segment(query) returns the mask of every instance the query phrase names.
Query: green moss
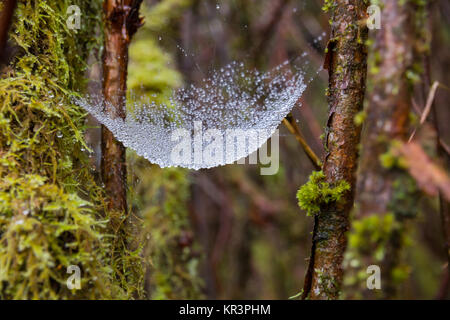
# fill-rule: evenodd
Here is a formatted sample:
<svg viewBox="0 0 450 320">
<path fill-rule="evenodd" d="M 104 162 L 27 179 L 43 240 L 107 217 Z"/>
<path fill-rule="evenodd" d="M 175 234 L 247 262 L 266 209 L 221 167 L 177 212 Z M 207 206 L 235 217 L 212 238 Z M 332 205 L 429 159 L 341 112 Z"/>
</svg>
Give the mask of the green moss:
<svg viewBox="0 0 450 320">
<path fill-rule="evenodd" d="M 94 35 L 100 24 L 101 1 L 60 1 L 51 5 L 46 1 L 19 1 L 10 36 L 19 49 L 0 80 L 0 274 L 0 299 L 26 299 L 119 298 L 127 296 L 115 280 L 114 264 L 110 256 L 112 243 L 106 220 L 97 213 L 105 211 L 102 190 L 96 183 L 85 149 L 89 149 L 83 137 L 85 126 L 85 112 L 71 103 L 71 97 L 85 88 L 84 72 L 88 53 L 99 44 L 99 38 Z M 78 5 L 83 13 L 83 22 L 80 30 L 69 30 L 66 26 L 66 12 L 68 5 Z M 68 276 L 66 269 L 69 265 L 78 265 L 81 270 L 81 290 L 70 291 L 65 284 Z"/>
<path fill-rule="evenodd" d="M 307 212 L 307 215 L 312 215 L 320 213 L 321 206 L 335 202 L 339 202 L 344 194 L 350 190 L 350 184 L 345 181 L 340 181 L 332 186 L 330 183 L 325 182 L 325 174 L 321 171 L 311 173 L 309 181 L 298 190 L 297 195 L 298 203 L 299 207 Z"/>
<path fill-rule="evenodd" d="M 143 39 L 137 39 L 130 47 L 130 55 L 129 72 L 128 87 L 136 96 L 140 97 L 144 95 L 157 103 L 167 103 L 173 89 L 181 86 L 182 82 L 180 74 L 174 69 L 168 67 L 168 64 L 174 60 L 171 57 L 163 52 L 152 38 L 147 37 Z"/>
<path fill-rule="evenodd" d="M 323 7 L 322 5 L 322 9 L 324 12 L 328 12 L 331 11 L 335 8 L 337 4 L 336 4 L 335 0 L 325 0 Z"/>
<path fill-rule="evenodd" d="M 196 299 L 201 297 L 201 291 L 203 284 L 198 273 L 200 258 L 194 253 L 199 250 L 193 240 L 193 234 L 189 222 L 188 202 L 190 195 L 190 183 L 188 177 L 188 171 L 184 169 L 172 168 L 161 169 L 155 165 L 151 165 L 144 159 L 138 157 L 130 151 L 128 158 L 130 168 L 129 185 L 134 186 L 129 193 L 129 199 L 133 206 L 133 211 L 140 214 L 144 224 L 142 231 L 139 236 L 139 242 L 143 243 L 143 254 L 149 267 L 147 280 L 152 284 L 147 290 L 148 297 L 152 299 Z"/>
<path fill-rule="evenodd" d="M 415 180 L 408 174 L 405 172 L 394 181 L 392 186 L 393 190 L 392 198 L 388 204 L 388 209 L 395 213 L 396 217 L 400 220 L 406 218 L 414 218 L 417 214 L 417 202 L 420 197 L 420 193 L 417 187 Z"/>
<path fill-rule="evenodd" d="M 409 267 L 405 265 L 401 265 L 394 268 L 393 268 L 391 277 L 394 282 L 399 284 L 403 282 L 409 277 L 410 273 L 410 269 Z"/>
<path fill-rule="evenodd" d="M 415 71 L 410 69 L 406 71 L 406 77 L 412 86 L 413 85 L 419 83 L 421 80 L 420 74 L 415 72 Z"/>
<path fill-rule="evenodd" d="M 372 252 L 377 261 L 381 261 L 384 256 L 384 247 L 394 229 L 397 225 L 395 219 L 395 215 L 391 213 L 388 213 L 383 215 L 376 215 L 376 214 L 354 221 L 352 227 L 352 231 L 349 237 L 349 247 L 358 249 L 361 252 Z"/>
<path fill-rule="evenodd" d="M 403 169 L 407 168 L 407 163 L 405 158 L 401 156 L 398 155 L 395 151 L 395 150 L 402 142 L 394 140 L 392 141 L 391 141 L 387 152 L 384 153 L 379 156 L 379 160 L 382 166 L 386 169 Z"/>
<path fill-rule="evenodd" d="M 397 245 L 401 248 L 405 248 L 411 244 L 405 225 L 399 216 L 398 212 L 390 211 L 385 213 L 376 213 L 353 221 L 351 231 L 349 235 L 348 249 L 345 255 L 343 266 L 346 270 L 344 281 L 346 287 L 345 292 L 356 292 L 356 295 L 351 298 L 358 298 L 361 292 L 368 294 L 365 279 L 367 279 L 366 269 L 368 265 L 373 264 L 381 265 L 386 259 L 386 248 L 395 236 L 398 240 Z M 392 273 L 390 277 L 398 284 L 404 281 L 409 275 L 409 269 L 400 256 L 398 263 L 391 271 Z M 381 295 L 383 291 L 375 292 L 370 293 L 375 297 Z"/>
<path fill-rule="evenodd" d="M 420 121 L 419 117 L 415 112 L 411 111 L 408 115 L 408 120 L 412 128 L 413 127 L 418 126 Z"/>
<path fill-rule="evenodd" d="M 380 156 L 380 161 L 383 167 L 389 169 L 394 167 L 395 166 L 397 157 L 392 154 L 393 153 L 388 152 L 381 155 Z"/>
<path fill-rule="evenodd" d="M 359 126 L 363 125 L 363 124 L 367 117 L 367 112 L 363 110 L 363 111 L 358 112 L 355 116 L 354 121 L 355 124 Z"/>
<path fill-rule="evenodd" d="M 394 213 L 388 212 L 387 213 L 375 214 L 359 219 L 353 221 L 351 230 L 348 239 L 348 248 L 345 254 L 343 265 L 346 271 L 344 278 L 344 291 L 346 294 L 345 298 L 359 299 L 362 298 L 361 293 L 365 292 L 366 296 L 368 293 L 366 285 L 367 274 L 366 269 L 370 264 L 381 264 L 386 254 L 385 248 L 391 237 L 394 231 L 398 230 L 401 226 L 397 221 Z M 376 297 L 380 292 L 375 291 L 370 293 Z"/>
<path fill-rule="evenodd" d="M 180 15 L 192 4 L 193 0 L 163 0 L 149 8 L 144 4 L 142 5 L 141 10 L 142 15 L 146 17 L 146 22 L 144 26 L 143 25 L 143 30 L 146 30 L 154 32 L 158 32 L 163 30 L 167 33 L 170 22 L 176 19 L 179 19 Z"/>
<path fill-rule="evenodd" d="M 380 52 L 378 51 L 374 51 L 373 49 L 374 52 L 372 56 L 369 61 L 369 67 L 370 65 L 369 72 L 372 75 L 377 75 L 380 71 L 379 65 L 380 66 L 382 62 L 382 58 Z M 373 40 L 370 40 L 372 43 L 368 43 L 368 46 L 373 46 Z"/>
</svg>

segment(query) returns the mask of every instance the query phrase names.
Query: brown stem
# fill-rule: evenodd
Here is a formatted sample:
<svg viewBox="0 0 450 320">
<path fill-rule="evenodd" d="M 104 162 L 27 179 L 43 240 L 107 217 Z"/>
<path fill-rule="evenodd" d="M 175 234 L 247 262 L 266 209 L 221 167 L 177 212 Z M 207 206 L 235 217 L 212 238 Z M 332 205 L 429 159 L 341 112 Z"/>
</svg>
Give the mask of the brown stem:
<svg viewBox="0 0 450 320">
<path fill-rule="evenodd" d="M 14 12 L 16 5 L 17 0 L 2 0 L 2 6 L 0 14 L 0 64 L 2 64 L 4 59 L 3 54 L 4 56 L 4 50 L 6 43 L 9 29 Z"/>
<path fill-rule="evenodd" d="M 291 114 L 284 119 L 283 118 L 283 123 L 286 127 L 295 137 L 297 141 L 298 141 L 313 165 L 316 170 L 320 170 L 322 165 L 321 161 L 311 148 L 307 143 L 302 134 L 300 130 L 294 120 Z"/>
<path fill-rule="evenodd" d="M 103 71 L 103 91 L 105 102 L 105 110 L 111 117 L 124 119 L 126 115 L 126 89 L 128 54 L 128 46 L 133 35 L 142 24 L 138 11 L 142 0 L 105 0 L 103 4 L 104 18 L 104 36 Z M 108 197 L 108 211 L 127 215 L 126 184 L 126 170 L 125 147 L 115 139 L 111 132 L 104 126 L 102 126 L 102 157 L 101 170 L 106 193 Z M 118 218 L 111 221 L 113 228 L 118 232 L 121 227 L 123 219 Z"/>
<path fill-rule="evenodd" d="M 311 107 L 303 98 L 301 102 L 301 107 L 299 108 L 301 117 L 303 121 L 303 125 L 306 125 L 309 129 L 310 134 L 314 137 L 313 144 L 319 149 L 322 154 L 323 152 L 323 144 L 320 138 L 323 133 L 322 127 L 320 125 L 316 117 L 312 111 Z"/>
<path fill-rule="evenodd" d="M 303 298 L 318 299 L 334 299 L 338 298 L 343 272 L 341 266 L 346 245 L 346 233 L 349 228 L 349 213 L 353 206 L 353 199 L 360 129 L 354 122 L 355 115 L 362 110 L 364 95 L 367 64 L 366 59 L 367 55 L 365 43 L 367 36 L 367 27 L 359 23 L 365 19 L 367 6 L 363 0 L 352 0 L 348 1 L 335 1 L 332 16 L 333 25 L 324 67 L 329 71 L 329 115 L 327 126 L 326 148 L 327 152 L 323 167 L 327 182 L 332 185 L 341 181 L 347 181 L 351 187 L 351 191 L 344 194 L 340 202 L 322 206 L 321 211 L 316 217 L 313 238 L 313 245 L 309 267 L 305 280 Z"/>
</svg>

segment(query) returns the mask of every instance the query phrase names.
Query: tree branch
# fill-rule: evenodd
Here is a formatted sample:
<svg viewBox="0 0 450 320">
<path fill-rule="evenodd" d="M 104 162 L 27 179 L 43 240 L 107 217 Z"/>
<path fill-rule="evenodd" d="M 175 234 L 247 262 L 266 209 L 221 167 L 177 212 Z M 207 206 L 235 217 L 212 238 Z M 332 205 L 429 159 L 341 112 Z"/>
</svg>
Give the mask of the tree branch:
<svg viewBox="0 0 450 320">
<path fill-rule="evenodd" d="M 128 54 L 128 47 L 133 35 L 142 24 L 142 20 L 139 16 L 139 6 L 143 0 L 105 0 L 103 4 L 104 20 L 104 42 L 103 65 L 103 91 L 105 102 L 105 111 L 113 118 L 121 117 L 123 120 L 126 116 L 126 89 Z M 123 214 L 127 215 L 126 150 L 124 146 L 114 138 L 112 134 L 106 127 L 102 125 L 102 161 L 101 165 L 102 177 L 108 199 L 108 210 L 113 213 L 109 220 L 114 230 L 120 233 L 123 228 L 122 223 L 124 218 L 120 218 Z"/>
<path fill-rule="evenodd" d="M 365 1 L 359 0 L 333 1 L 331 39 L 328 43 L 324 69 L 329 71 L 329 115 L 327 125 L 326 147 L 327 151 L 323 167 L 326 182 L 332 185 L 345 180 L 351 187 L 351 191 L 344 193 L 339 203 L 321 204 L 321 211 L 315 218 L 312 252 L 306 277 L 302 299 L 338 299 L 343 273 L 341 266 L 346 246 L 346 232 L 349 228 L 349 214 L 353 206 L 353 199 L 359 142 L 360 138 L 360 127 L 355 124 L 354 119 L 358 112 L 362 109 L 364 96 L 367 64 L 366 64 L 367 54 L 365 44 L 368 32 L 366 26 L 358 22 L 365 19 L 367 6 Z"/>
<path fill-rule="evenodd" d="M 318 157 L 307 143 L 302 134 L 291 114 L 290 114 L 285 118 L 283 119 L 283 123 L 286 127 L 295 137 L 297 141 L 298 141 L 308 157 L 311 161 L 312 165 L 314 166 L 315 170 L 320 170 L 322 165 L 322 163 Z"/>
</svg>

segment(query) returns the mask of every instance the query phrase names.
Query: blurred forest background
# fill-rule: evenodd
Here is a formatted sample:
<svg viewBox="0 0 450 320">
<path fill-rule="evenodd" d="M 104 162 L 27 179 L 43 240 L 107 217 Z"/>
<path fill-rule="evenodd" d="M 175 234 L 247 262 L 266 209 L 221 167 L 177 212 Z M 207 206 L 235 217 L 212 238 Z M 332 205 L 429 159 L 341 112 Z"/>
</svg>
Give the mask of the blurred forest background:
<svg viewBox="0 0 450 320">
<path fill-rule="evenodd" d="M 196 171 L 175 168 L 161 169 L 127 149 L 129 217 L 111 217 L 121 223 L 132 221 L 132 249 L 118 242 L 118 236 L 109 236 L 119 230 L 108 219 L 100 174 L 101 152 L 99 124 L 69 99 L 74 93 L 101 92 L 103 39 L 102 34 L 101 1 L 55 0 L 18 1 L 1 67 L 0 94 L 0 298 L 42 298 L 253 299 L 288 299 L 302 291 L 310 257 L 314 219 L 299 208 L 296 193 L 315 169 L 295 138 L 284 126 L 280 126 L 280 171 L 274 176 L 261 176 L 256 165 L 235 165 Z M 174 89 L 201 81 L 208 73 L 233 61 L 245 61 L 263 71 L 305 54 L 316 74 L 292 114 L 309 146 L 322 160 L 326 153 L 323 141 L 328 115 L 327 95 L 328 75 L 322 68 L 330 32 L 330 14 L 324 11 L 322 1 L 308 0 L 144 0 L 139 11 L 146 21 L 134 36 L 129 47 L 128 97 L 166 101 Z M 438 197 L 421 194 L 415 207 L 418 213 L 408 221 L 400 261 L 395 269 L 396 293 L 389 298 L 416 299 L 448 298 L 449 278 L 448 263 Z M 429 40 L 429 55 L 424 55 L 422 72 L 410 76 L 415 79 L 411 124 L 415 127 L 426 104 L 430 84 L 437 81 L 445 86 L 450 85 L 450 3 L 445 0 L 425 1 L 423 31 Z M 364 228 L 356 219 L 344 263 L 342 298 L 378 298 L 377 294 L 366 289 L 367 264 L 350 250 L 367 239 L 365 233 L 357 234 Z M 443 86 L 436 89 L 433 106 L 442 145 L 450 145 L 449 90 Z M 436 162 L 448 166 L 448 151 L 439 159 L 436 148 L 436 129 L 428 120 L 417 130 L 415 138 Z M 373 230 L 371 254 L 382 255 L 383 233 L 390 222 L 374 220 L 364 227 Z M 68 265 L 82 265 L 82 290 L 70 290 L 65 287 Z M 74 4 L 81 8 L 81 29 L 75 31 L 66 28 L 67 7 Z M 369 75 L 366 98 L 370 97 L 371 80 Z M 369 54 L 369 67 L 377 57 Z"/>
</svg>

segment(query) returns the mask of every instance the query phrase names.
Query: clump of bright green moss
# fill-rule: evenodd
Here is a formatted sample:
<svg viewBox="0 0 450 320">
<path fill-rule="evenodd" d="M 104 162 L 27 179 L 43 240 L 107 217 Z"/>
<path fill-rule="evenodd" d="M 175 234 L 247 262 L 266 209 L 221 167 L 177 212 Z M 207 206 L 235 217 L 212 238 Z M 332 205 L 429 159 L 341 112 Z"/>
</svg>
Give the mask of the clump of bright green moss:
<svg viewBox="0 0 450 320">
<path fill-rule="evenodd" d="M 321 206 L 335 202 L 339 202 L 344 194 L 350 190 L 350 184 L 345 181 L 340 181 L 333 185 L 325 181 L 325 174 L 321 171 L 316 171 L 311 174 L 309 181 L 300 188 L 297 193 L 298 204 L 300 208 L 306 211 L 308 216 L 320 213 Z"/>
<path fill-rule="evenodd" d="M 326 12 L 332 11 L 335 8 L 337 4 L 336 4 L 335 0 L 325 0 L 324 3 L 323 7 L 322 5 L 322 9 L 325 13 Z"/>
</svg>

